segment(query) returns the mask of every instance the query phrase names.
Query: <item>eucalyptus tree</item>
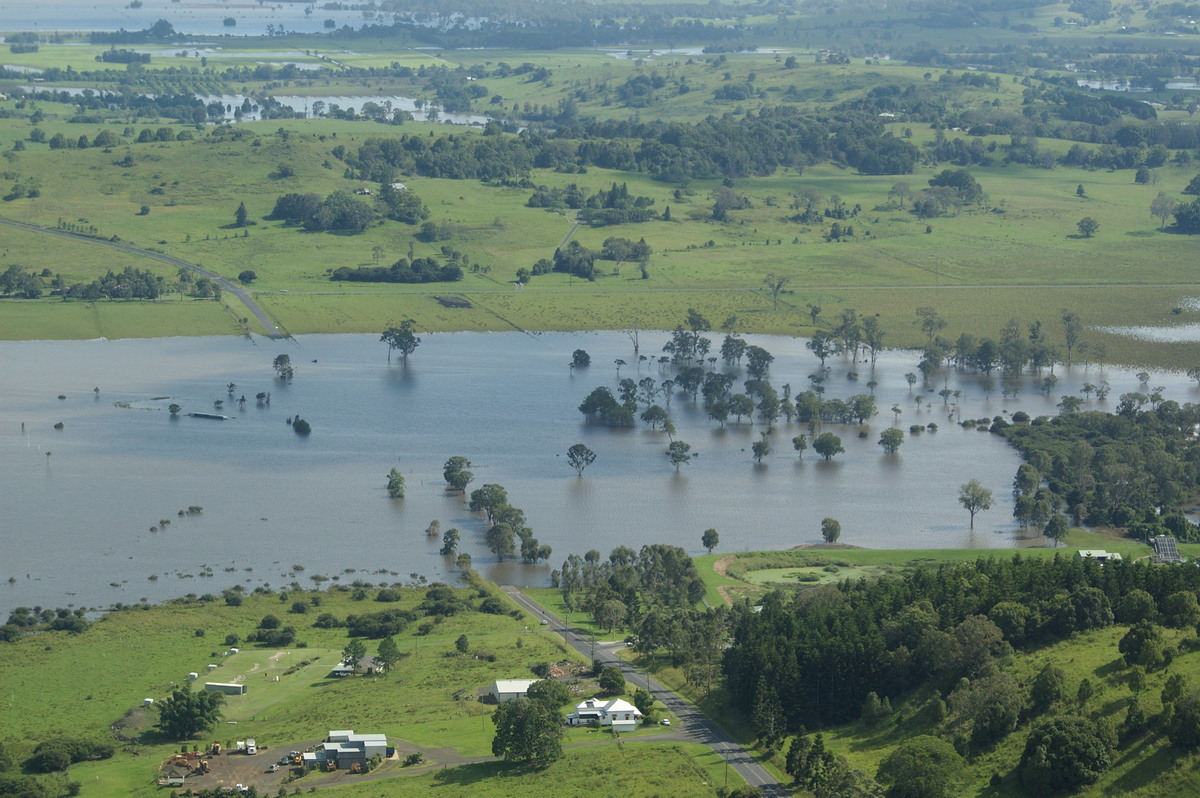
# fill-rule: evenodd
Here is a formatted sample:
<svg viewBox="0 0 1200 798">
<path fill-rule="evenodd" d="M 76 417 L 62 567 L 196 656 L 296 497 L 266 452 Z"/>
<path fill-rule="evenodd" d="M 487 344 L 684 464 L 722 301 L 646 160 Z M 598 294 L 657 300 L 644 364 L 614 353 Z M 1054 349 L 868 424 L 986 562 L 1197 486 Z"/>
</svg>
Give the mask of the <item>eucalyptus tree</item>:
<svg viewBox="0 0 1200 798">
<path fill-rule="evenodd" d="M 453 489 L 463 492 L 473 479 L 473 473 L 468 470 L 472 464 L 465 456 L 453 456 L 444 463 L 443 474 L 445 480 Z"/>
<path fill-rule="evenodd" d="M 581 442 L 570 447 L 567 452 L 567 457 L 569 465 L 576 470 L 579 477 L 582 477 L 584 470 L 593 463 L 596 458 L 595 452 Z"/>
<path fill-rule="evenodd" d="M 844 452 L 842 445 L 841 438 L 832 433 L 826 432 L 818 436 L 813 443 L 814 450 L 826 460 L 830 460 L 837 454 Z"/>
<path fill-rule="evenodd" d="M 407 359 L 408 355 L 414 352 L 422 341 L 415 333 L 415 319 L 404 319 L 398 326 L 389 326 L 381 335 L 380 341 L 388 343 L 388 359 L 390 364 L 392 350 L 400 351 L 403 359 Z"/>
<path fill-rule="evenodd" d="M 695 454 L 691 452 L 691 446 L 683 441 L 672 441 L 669 445 L 665 452 L 669 460 L 678 473 L 680 465 L 689 463 Z"/>
<path fill-rule="evenodd" d="M 970 513 L 970 523 L 972 530 L 975 515 L 981 511 L 990 509 L 993 501 L 993 493 L 977 480 L 973 479 L 959 487 L 958 501 Z"/>
</svg>

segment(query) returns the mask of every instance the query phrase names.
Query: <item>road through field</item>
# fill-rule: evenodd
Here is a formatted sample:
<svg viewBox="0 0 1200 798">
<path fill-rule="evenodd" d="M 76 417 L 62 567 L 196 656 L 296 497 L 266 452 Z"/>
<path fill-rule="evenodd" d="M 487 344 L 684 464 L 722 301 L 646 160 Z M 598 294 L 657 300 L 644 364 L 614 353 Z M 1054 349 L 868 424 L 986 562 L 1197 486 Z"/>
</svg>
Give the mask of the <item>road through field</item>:
<svg viewBox="0 0 1200 798">
<path fill-rule="evenodd" d="M 631 685 L 648 689 L 656 700 L 664 704 L 678 719 L 687 740 L 709 746 L 719 755 L 752 786 L 759 788 L 765 798 L 783 798 L 792 794 L 748 752 L 687 701 L 651 677 L 615 655 L 610 647 L 595 645 L 592 640 L 551 614 L 527 597 L 516 586 L 502 586 L 503 590 L 524 609 L 548 621 L 548 628 L 562 636 L 565 641 L 581 654 L 618 667 Z"/>
<path fill-rule="evenodd" d="M 8 219 L 0 218 L 0 225 L 21 229 L 83 242 L 106 246 L 141 256 L 152 258 L 179 268 L 186 268 L 218 283 L 224 291 L 229 291 L 244 304 L 260 323 L 268 336 L 276 340 L 291 337 L 281 330 L 262 308 L 242 286 L 202 267 L 173 257 L 114 241 L 62 231 Z"/>
</svg>

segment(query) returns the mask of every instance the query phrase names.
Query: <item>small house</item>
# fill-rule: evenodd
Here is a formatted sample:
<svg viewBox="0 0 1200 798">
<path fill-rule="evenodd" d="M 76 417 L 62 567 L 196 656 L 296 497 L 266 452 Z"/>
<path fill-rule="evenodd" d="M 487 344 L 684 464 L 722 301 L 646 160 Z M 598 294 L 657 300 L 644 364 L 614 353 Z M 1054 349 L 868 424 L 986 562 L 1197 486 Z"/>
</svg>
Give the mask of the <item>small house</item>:
<svg viewBox="0 0 1200 798">
<path fill-rule="evenodd" d="M 340 662 L 329 672 L 328 677 L 344 678 L 354 674 L 367 675 L 382 674 L 385 669 L 383 663 L 374 657 L 367 656 L 359 660 L 357 666 L 352 667 L 345 661 Z"/>
<path fill-rule="evenodd" d="M 527 697 L 527 692 L 530 686 L 539 680 L 533 679 L 515 679 L 513 680 L 498 680 L 493 683 L 491 690 L 491 696 L 495 703 L 505 703 L 520 698 Z"/>
<path fill-rule="evenodd" d="M 643 715 L 636 707 L 623 699 L 617 698 L 604 702 L 592 697 L 578 704 L 576 712 L 567 717 L 568 724 L 573 726 L 588 725 L 611 726 L 616 731 L 633 731 Z"/>
</svg>

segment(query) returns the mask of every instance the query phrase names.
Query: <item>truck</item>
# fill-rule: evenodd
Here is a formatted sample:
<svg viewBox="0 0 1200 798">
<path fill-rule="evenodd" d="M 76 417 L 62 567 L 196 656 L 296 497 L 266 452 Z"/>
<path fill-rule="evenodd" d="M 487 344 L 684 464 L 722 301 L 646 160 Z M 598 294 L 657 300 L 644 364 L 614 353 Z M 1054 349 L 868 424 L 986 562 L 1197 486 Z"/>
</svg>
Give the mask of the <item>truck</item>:
<svg viewBox="0 0 1200 798">
<path fill-rule="evenodd" d="M 245 742 L 245 751 L 247 755 L 255 755 L 257 752 L 256 740 L 252 739 L 247 739 Z"/>
</svg>

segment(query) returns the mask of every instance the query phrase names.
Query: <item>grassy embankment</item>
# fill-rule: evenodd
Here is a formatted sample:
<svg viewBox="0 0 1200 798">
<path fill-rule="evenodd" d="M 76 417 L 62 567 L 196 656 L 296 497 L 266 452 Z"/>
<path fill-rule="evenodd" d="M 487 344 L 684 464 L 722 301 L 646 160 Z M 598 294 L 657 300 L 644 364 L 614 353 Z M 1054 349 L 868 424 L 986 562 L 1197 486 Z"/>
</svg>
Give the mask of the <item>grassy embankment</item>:
<svg viewBox="0 0 1200 798">
<path fill-rule="evenodd" d="M 672 221 L 577 231 L 574 239 L 597 249 L 609 235 L 643 237 L 656 249 L 645 281 L 633 266 L 600 262 L 602 275 L 593 283 L 558 275 L 540 276 L 518 294 L 509 283 L 516 270 L 550 254 L 571 229 L 569 217 L 524 206 L 529 190 L 481 186 L 478 182 L 407 178 L 431 209 L 431 219 L 455 229 L 448 243 L 490 271 L 451 285 L 410 286 L 330 283 L 325 270 L 344 265 L 375 265 L 378 245 L 383 263 L 408 254 L 435 255 L 442 244 L 414 241 L 412 227 L 389 222 L 355 237 L 306 233 L 264 220 L 280 193 L 358 188 L 329 151 L 338 143 L 352 151 L 369 135 L 447 133 L 447 127 L 411 124 L 398 128 L 360 122 L 277 120 L 243 125 L 257 134 L 257 143 L 201 141 L 122 145 L 109 151 L 53 150 L 31 142 L 10 157 L 10 173 L 39 184 L 41 196 L 7 202 L 4 214 L 46 225 L 85 219 L 101 231 L 233 275 L 252 267 L 259 299 L 291 332 L 373 332 L 406 315 L 427 330 L 569 329 L 625 326 L 672 327 L 692 305 L 716 321 L 737 314 L 744 330 L 803 335 L 812 333 L 805 303 L 818 302 L 829 320 L 843 307 L 881 316 L 889 346 L 912 346 L 922 341 L 911 312 L 916 305 L 934 305 L 948 322 L 947 332 L 993 335 L 1012 316 L 1053 326 L 1061 307 L 1073 308 L 1090 324 L 1166 324 L 1192 319 L 1189 239 L 1157 231 L 1148 203 L 1160 189 L 1176 196 L 1193 172 L 1186 167 L 1164 166 L 1155 185 L 1131 185 L 1132 174 L 999 166 L 972 169 L 1000 214 L 976 208 L 926 222 L 895 206 L 887 192 L 899 180 L 918 190 L 936 169 L 923 167 L 911 176 L 868 177 L 825 166 L 735 182 L 754 205 L 720 224 L 709 218 L 713 181 L 693 181 L 677 199 L 674 186 L 651 181 L 644 175 L 593 170 L 581 176 L 534 169 L 533 182 L 555 186 L 577 181 L 595 190 L 616 180 L 672 209 Z M 118 336 L 236 331 L 245 311 L 227 296 L 230 312 L 196 308 L 194 321 L 170 312 L 120 321 L 48 299 L 33 302 L 0 328 L 5 338 Z M 891 65 L 839 67 L 806 63 L 790 71 L 759 53 L 729 59 L 736 78 L 754 71 L 761 84 L 816 86 L 831 78 L 836 101 L 859 95 L 877 82 L 920 83 L 919 69 Z M 55 257 L 59 242 L 47 247 L 41 236 L 6 231 L 7 262 L 49 268 L 72 280 L 129 263 L 160 269 L 123 253 L 103 252 L 76 258 Z M 805 186 L 861 207 L 853 238 L 828 244 L 825 225 L 803 226 L 786 220 L 792 195 Z M 1089 331 L 1111 360 L 1161 366 L 1188 365 L 1186 345 L 1151 344 Z M 724 80 L 709 65 L 675 57 L 673 69 L 686 70 L 699 88 L 662 106 L 667 118 L 694 118 L 711 104 L 711 88 Z M 606 71 L 614 82 L 632 73 L 633 64 L 594 53 L 556 54 L 556 70 Z M 109 127 L 120 133 L 124 122 L 93 125 L 66 122 L 73 108 L 40 102 L 43 131 L 79 137 Z M 1018 103 L 1021 86 L 1002 82 L 999 91 L 963 93 L 964 104 Z M 786 273 L 792 280 L 776 311 L 760 283 L 767 272 Z M 0 123 L 0 139 L 26 138 L 33 125 L 21 113 Z M 473 310 L 447 310 L 429 298 L 436 294 L 466 295 L 475 305 Z M 1075 222 L 1085 214 L 1101 221 L 1094 239 L 1075 238 Z M 255 226 L 230 230 L 236 204 L 244 200 Z M 507 100 L 509 91 L 548 92 L 507 77 L 498 85 Z M 799 106 L 815 111 L 832 103 L 823 95 Z M 269 179 L 280 163 L 295 169 L 292 177 Z M 322 91 L 350 93 L 352 86 L 333 83 Z M 127 152 L 134 161 L 130 168 L 113 165 Z M 1043 148 L 1060 149 L 1066 142 L 1043 142 Z M 932 134 L 917 127 L 915 142 Z"/>
<path fill-rule="evenodd" d="M 395 638 L 405 656 L 391 676 L 332 679 L 327 676 L 347 641 L 345 630 L 312 628 L 316 615 L 328 612 L 339 617 L 419 604 L 424 590 L 405 590 L 400 604 L 351 600 L 349 593 L 337 591 L 292 591 L 285 601 L 278 595 L 247 596 L 241 606 L 226 606 L 222 600 L 135 608 L 108 614 L 80 636 L 46 632 L 4 645 L 0 681 L 5 687 L 5 712 L 0 714 L 0 739 L 19 762 L 38 741 L 59 735 L 110 740 L 108 726 L 124 718 L 130 740 L 111 760 L 73 765 L 67 776 L 83 784 L 83 795 L 155 796 L 156 765 L 180 747 L 151 728 L 156 715 L 140 708 L 142 697 L 163 698 L 193 670 L 204 680 L 246 683 L 247 695 L 227 697 L 223 725 L 194 742 L 253 738 L 271 751 L 321 739 L 332 728 L 386 733 L 405 753 L 420 749 L 428 761 L 423 770 L 386 766 L 403 777 L 371 782 L 372 795 L 397 796 L 432 788 L 449 795 L 506 795 L 517 775 L 528 794 L 563 794 L 537 785 L 560 784 L 575 792 L 596 791 L 595 778 L 619 761 L 663 793 L 708 796 L 719 771 L 717 758 L 703 746 L 667 744 L 644 747 L 636 739 L 662 733 L 659 727 L 625 736 L 626 746 L 617 748 L 609 734 L 589 729 L 568 729 L 564 745 L 579 746 L 547 771 L 533 775 L 501 763 L 483 762 L 456 767 L 474 757 L 490 757 L 492 707 L 475 699 L 495 678 L 525 678 L 531 664 L 572 658 L 560 639 L 523 619 L 469 612 L 447 617 L 423 633 L 416 622 Z M 247 636 L 268 613 L 295 627 L 305 646 L 261 647 L 242 642 L 239 654 L 225 655 L 225 635 Z M 290 785 L 306 789 L 327 779 L 314 773 Z M 321 602 L 304 614 L 289 612 L 294 601 Z M 454 644 L 460 634 L 468 637 L 471 653 L 459 655 Z M 368 641 L 368 652 L 374 654 L 377 641 Z"/>
</svg>

